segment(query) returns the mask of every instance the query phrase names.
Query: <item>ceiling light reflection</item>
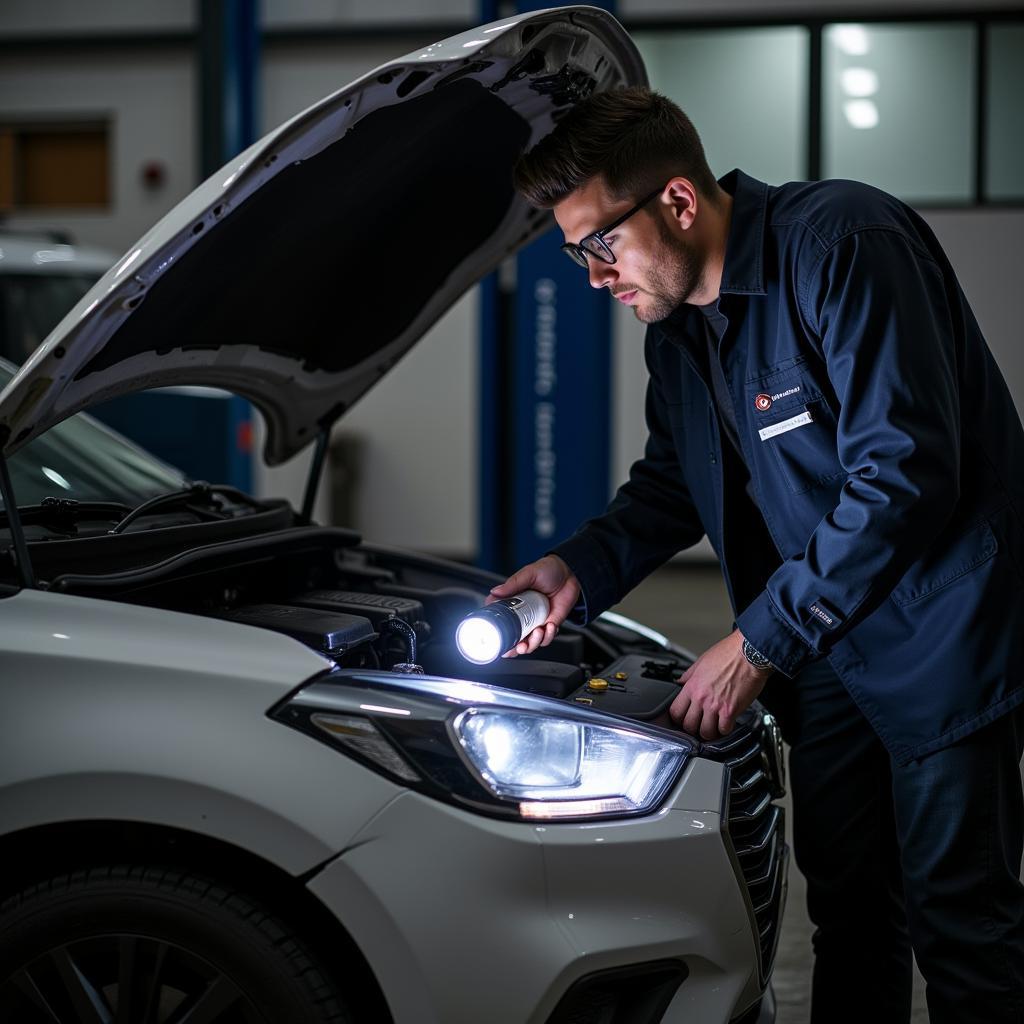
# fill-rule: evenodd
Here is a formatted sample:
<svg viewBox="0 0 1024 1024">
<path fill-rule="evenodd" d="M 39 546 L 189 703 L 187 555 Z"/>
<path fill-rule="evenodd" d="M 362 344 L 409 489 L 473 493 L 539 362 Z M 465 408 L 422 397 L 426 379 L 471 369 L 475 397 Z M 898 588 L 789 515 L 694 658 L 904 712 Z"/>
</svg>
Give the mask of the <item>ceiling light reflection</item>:
<svg viewBox="0 0 1024 1024">
<path fill-rule="evenodd" d="M 42 474 L 52 482 L 66 490 L 72 490 L 71 485 L 64 476 L 55 470 L 45 466 L 41 468 Z"/>
<path fill-rule="evenodd" d="M 858 129 L 867 129 L 874 128 L 879 122 L 879 113 L 876 104 L 868 99 L 849 100 L 843 105 L 844 115 L 851 126 Z"/>
<path fill-rule="evenodd" d="M 852 67 L 842 70 L 840 76 L 841 88 L 847 95 L 855 97 L 870 97 L 878 91 L 879 81 L 877 73 L 869 68 L 859 67 Z"/>
<path fill-rule="evenodd" d="M 830 34 L 833 41 L 840 50 L 852 56 L 862 56 L 868 53 L 870 49 L 870 41 L 868 31 L 863 25 L 851 24 L 839 24 L 832 27 Z"/>
</svg>

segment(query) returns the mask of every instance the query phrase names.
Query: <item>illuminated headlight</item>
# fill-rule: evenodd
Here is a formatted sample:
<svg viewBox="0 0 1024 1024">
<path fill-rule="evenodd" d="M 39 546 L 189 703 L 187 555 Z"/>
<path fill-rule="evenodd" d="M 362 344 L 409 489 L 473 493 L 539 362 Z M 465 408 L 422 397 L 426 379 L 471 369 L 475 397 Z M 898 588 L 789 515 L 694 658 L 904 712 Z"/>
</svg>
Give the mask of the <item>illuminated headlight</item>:
<svg viewBox="0 0 1024 1024">
<path fill-rule="evenodd" d="M 470 709 L 455 718 L 452 729 L 469 763 L 485 785 L 497 798 L 517 801 L 519 813 L 524 818 L 553 819 L 645 813 L 654 809 L 681 769 L 689 750 L 688 746 L 614 727 L 530 712 L 495 709 Z"/>
</svg>

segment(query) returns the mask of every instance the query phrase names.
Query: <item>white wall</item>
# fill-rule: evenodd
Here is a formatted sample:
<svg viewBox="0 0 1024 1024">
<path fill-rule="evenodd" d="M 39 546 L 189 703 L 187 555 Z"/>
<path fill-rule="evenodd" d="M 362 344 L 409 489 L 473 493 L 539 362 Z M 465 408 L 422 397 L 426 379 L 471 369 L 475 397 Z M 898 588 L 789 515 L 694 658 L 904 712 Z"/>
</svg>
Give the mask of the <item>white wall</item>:
<svg viewBox="0 0 1024 1024">
<path fill-rule="evenodd" d="M 193 27 L 195 20 L 195 4 L 186 0 L 4 0 L 0 7 L 0 36 L 43 36 L 57 34 L 120 32 L 142 33 L 171 30 L 179 31 Z"/>
<path fill-rule="evenodd" d="M 305 28 L 313 26 L 377 25 L 422 23 L 467 25 L 478 20 L 479 5 L 476 0 L 434 0 L 427 6 L 420 0 L 388 0 L 384 4 L 378 0 L 260 0 L 262 23 L 269 28 Z"/>
<path fill-rule="evenodd" d="M 193 61 L 179 49 L 157 50 L 134 55 L 120 51 L 63 53 L 50 59 L 4 55 L 0 58 L 0 120 L 60 117 L 110 119 L 112 147 L 112 208 L 95 212 L 42 210 L 10 217 L 6 223 L 13 228 L 58 228 L 69 231 L 78 240 L 122 252 L 196 185 L 196 78 Z M 167 171 L 164 185 L 155 191 L 143 186 L 141 167 L 149 161 L 159 161 Z"/>
</svg>

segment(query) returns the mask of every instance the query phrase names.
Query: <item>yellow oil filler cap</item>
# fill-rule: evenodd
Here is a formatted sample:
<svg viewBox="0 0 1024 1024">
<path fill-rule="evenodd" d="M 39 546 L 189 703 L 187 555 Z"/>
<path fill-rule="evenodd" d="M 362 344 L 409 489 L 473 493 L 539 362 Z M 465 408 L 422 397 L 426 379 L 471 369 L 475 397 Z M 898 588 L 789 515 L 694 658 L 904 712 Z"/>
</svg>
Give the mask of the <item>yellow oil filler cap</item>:
<svg viewBox="0 0 1024 1024">
<path fill-rule="evenodd" d="M 623 681 L 629 678 L 628 677 L 627 673 L 622 671 L 615 672 L 614 678 L 619 681 Z"/>
<path fill-rule="evenodd" d="M 587 685 L 588 690 L 592 692 L 602 692 L 607 690 L 609 686 L 608 680 L 598 677 L 590 679 Z"/>
</svg>

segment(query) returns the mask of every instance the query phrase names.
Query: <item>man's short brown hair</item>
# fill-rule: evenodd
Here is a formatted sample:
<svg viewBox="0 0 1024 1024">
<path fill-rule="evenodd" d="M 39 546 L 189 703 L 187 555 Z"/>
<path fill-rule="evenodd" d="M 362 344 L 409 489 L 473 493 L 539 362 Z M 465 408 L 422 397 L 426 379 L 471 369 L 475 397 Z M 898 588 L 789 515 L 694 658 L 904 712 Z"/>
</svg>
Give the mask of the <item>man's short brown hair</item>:
<svg viewBox="0 0 1024 1024">
<path fill-rule="evenodd" d="M 554 131 L 521 157 L 514 169 L 514 186 L 533 206 L 550 208 L 597 175 L 601 175 L 614 199 L 638 197 L 649 193 L 676 175 L 689 179 L 703 195 L 713 200 L 718 190 L 697 131 L 685 113 L 671 100 L 647 88 L 635 87 L 600 92 L 577 104 L 557 125 Z"/>
</svg>

